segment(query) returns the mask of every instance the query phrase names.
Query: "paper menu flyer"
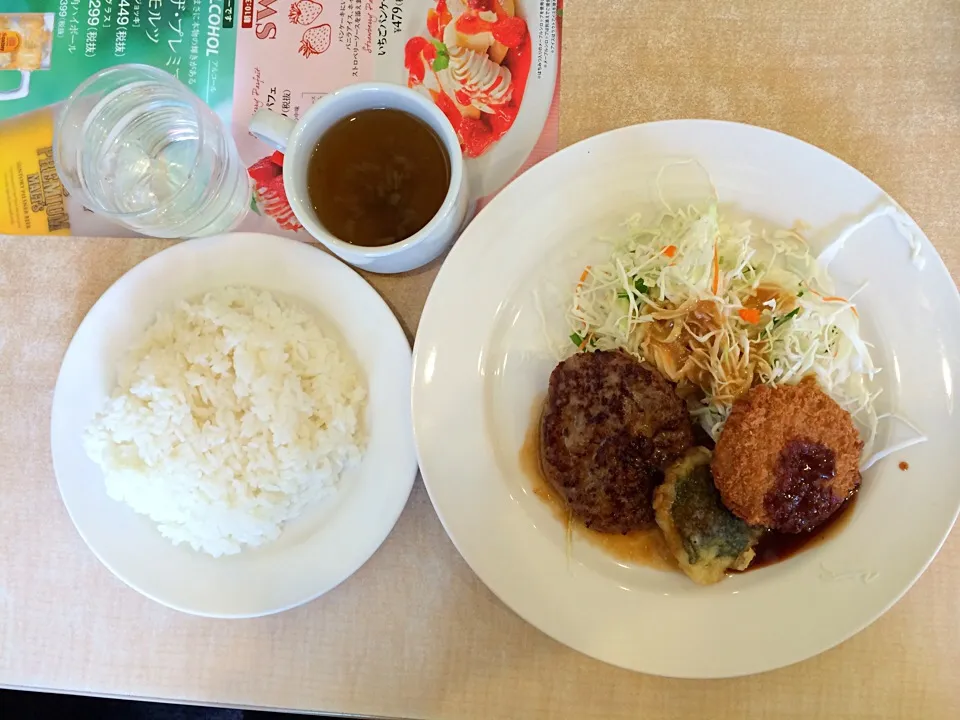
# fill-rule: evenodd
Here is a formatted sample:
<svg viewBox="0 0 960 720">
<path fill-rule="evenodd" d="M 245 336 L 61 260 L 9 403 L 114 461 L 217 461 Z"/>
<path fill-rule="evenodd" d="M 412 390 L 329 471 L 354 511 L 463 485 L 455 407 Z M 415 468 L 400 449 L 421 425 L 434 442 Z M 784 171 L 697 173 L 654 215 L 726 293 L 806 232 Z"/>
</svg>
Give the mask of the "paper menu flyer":
<svg viewBox="0 0 960 720">
<path fill-rule="evenodd" d="M 250 115 L 262 106 L 296 119 L 317 99 L 350 83 L 373 80 L 406 84 L 436 102 L 458 130 L 476 198 L 492 194 L 506 184 L 526 163 L 557 150 L 555 94 L 558 63 L 560 5 L 557 0 L 213 0 L 4 0 L 0 15 L 0 32 L 29 15 L 41 17 L 48 33 L 47 68 L 0 69 L 0 232 L 26 234 L 129 235 L 131 231 L 108 223 L 46 183 L 39 182 L 43 157 L 48 159 L 57 107 L 83 79 L 102 68 L 131 61 L 159 66 L 177 76 L 229 122 L 242 157 L 256 181 L 251 213 L 239 229 L 287 233 L 308 239 L 284 205 L 274 151 L 245 130 Z M 67 221 L 46 222 L 45 208 L 66 208 Z"/>
</svg>

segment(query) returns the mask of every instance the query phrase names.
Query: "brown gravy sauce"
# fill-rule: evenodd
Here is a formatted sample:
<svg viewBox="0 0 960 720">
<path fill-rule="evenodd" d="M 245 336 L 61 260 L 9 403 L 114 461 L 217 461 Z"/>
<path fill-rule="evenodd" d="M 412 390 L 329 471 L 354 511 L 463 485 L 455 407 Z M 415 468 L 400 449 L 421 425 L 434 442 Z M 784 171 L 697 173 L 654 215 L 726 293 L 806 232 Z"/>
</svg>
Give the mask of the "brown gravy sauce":
<svg viewBox="0 0 960 720">
<path fill-rule="evenodd" d="M 540 421 L 544 399 L 539 397 L 533 404 L 529 426 L 518 457 L 521 470 L 528 479 L 533 493 L 549 507 L 559 522 L 567 529 L 569 542 L 575 539 L 583 539 L 618 560 L 662 570 L 679 570 L 675 559 L 668 548 L 661 532 L 657 526 L 624 535 L 601 533 L 589 529 L 572 517 L 558 493 L 550 486 L 543 474 L 540 463 Z M 858 493 L 847 499 L 827 521 L 811 532 L 793 534 L 767 531 L 755 547 L 756 557 L 748 568 L 741 572 L 748 572 L 775 564 L 810 548 L 818 546 L 841 531 L 849 522 Z"/>
<path fill-rule="evenodd" d="M 841 531 L 849 522 L 853 514 L 851 510 L 855 504 L 859 493 L 855 493 L 850 497 L 821 525 L 812 531 L 794 534 L 769 531 L 763 535 L 754 549 L 756 554 L 755 558 L 748 568 L 741 572 L 748 572 L 775 564 L 808 549 L 818 546 Z"/>
</svg>

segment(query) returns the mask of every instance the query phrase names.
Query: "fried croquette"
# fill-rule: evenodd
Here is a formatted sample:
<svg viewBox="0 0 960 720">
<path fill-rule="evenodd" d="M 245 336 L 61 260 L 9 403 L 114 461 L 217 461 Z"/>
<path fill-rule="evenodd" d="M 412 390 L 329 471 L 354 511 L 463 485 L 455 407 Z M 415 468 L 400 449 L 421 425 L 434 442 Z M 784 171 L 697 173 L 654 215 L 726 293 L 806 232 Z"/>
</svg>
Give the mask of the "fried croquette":
<svg viewBox="0 0 960 720">
<path fill-rule="evenodd" d="M 712 463 L 714 482 L 726 507 L 751 526 L 759 526 L 787 533 L 807 532 L 822 524 L 860 485 L 859 461 L 863 443 L 849 413 L 823 392 L 811 377 L 794 386 L 756 386 L 736 402 L 717 443 Z"/>
<path fill-rule="evenodd" d="M 655 370 L 621 351 L 596 351 L 576 354 L 560 363 L 552 372 L 540 428 L 541 465 L 546 479 L 558 491 L 573 515 L 591 529 L 607 533 L 625 533 L 651 525 L 655 521 L 652 503 L 653 489 L 663 480 L 663 469 L 692 446 L 692 427 L 686 408 L 672 385 Z"/>
<path fill-rule="evenodd" d="M 664 483 L 655 489 L 654 504 L 657 523 L 662 531 L 668 546 L 676 558 L 682 571 L 696 583 L 705 585 L 720 582 L 727 570 L 746 570 L 755 555 L 753 547 L 764 530 L 750 527 L 723 506 L 710 472 L 711 452 L 705 448 L 695 447 L 666 470 Z"/>
</svg>

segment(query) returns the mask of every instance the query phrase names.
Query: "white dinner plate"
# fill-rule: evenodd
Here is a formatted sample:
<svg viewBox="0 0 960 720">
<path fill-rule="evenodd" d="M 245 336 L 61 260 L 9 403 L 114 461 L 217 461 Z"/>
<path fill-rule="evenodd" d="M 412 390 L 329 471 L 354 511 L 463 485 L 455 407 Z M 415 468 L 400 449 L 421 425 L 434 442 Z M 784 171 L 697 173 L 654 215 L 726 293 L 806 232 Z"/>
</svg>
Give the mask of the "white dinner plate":
<svg viewBox="0 0 960 720">
<path fill-rule="evenodd" d="M 409 412 L 410 347 L 401 327 L 383 300 L 359 275 L 338 260 L 309 245 L 269 235 L 237 233 L 183 242 L 151 257 L 129 271 L 104 293 L 82 322 L 64 357 L 53 400 L 51 438 L 54 467 L 63 500 L 80 534 L 99 559 L 124 582 L 154 600 L 181 611 L 214 617 L 249 617 L 283 611 L 313 599 L 330 590 L 360 568 L 387 537 L 407 501 L 417 469 Z M 360 464 L 345 473 L 333 498 L 308 507 L 300 517 L 288 524 L 279 539 L 262 547 L 215 559 L 183 545 L 175 546 L 160 535 L 152 521 L 107 496 L 100 469 L 84 454 L 82 432 L 114 388 L 118 360 L 165 307 L 226 285 L 245 285 L 266 289 L 313 311 L 322 328 L 343 341 L 361 370 L 368 388 L 365 422 L 368 443 Z"/>
<path fill-rule="evenodd" d="M 721 202 L 744 214 L 787 228 L 801 219 L 814 252 L 825 246 L 842 228 L 877 209 L 895 205 L 877 185 L 835 157 L 789 136 L 745 125 L 693 120 L 642 124 L 591 138 L 546 159 L 501 192 L 467 228 L 441 269 L 423 312 L 414 353 L 413 406 L 415 436 L 424 482 L 448 534 L 477 575 L 514 611 L 550 636 L 586 654 L 623 667 L 660 675 L 700 678 L 743 675 L 772 669 L 808 658 L 839 643 L 872 622 L 902 596 L 931 561 L 953 525 L 960 503 L 960 456 L 955 452 L 960 422 L 953 409 L 960 359 L 960 298 L 934 247 L 905 214 L 879 217 L 852 236 L 829 268 L 841 292 L 869 283 L 857 298 L 864 338 L 873 343 L 883 393 L 877 403 L 879 412 L 895 410 L 916 424 L 930 440 L 887 457 L 864 473 L 862 489 L 845 526 L 829 539 L 782 562 L 700 588 L 681 574 L 618 561 L 575 535 L 569 545 L 562 522 L 534 494 L 520 463 L 520 450 L 563 343 L 570 343 L 562 311 L 585 264 L 609 254 L 597 237 L 617 234 L 620 224 L 636 212 L 657 213 L 659 184 L 667 203 L 706 200 L 714 183 Z M 904 428 L 894 422 L 883 423 L 879 442 L 898 443 Z M 907 237 L 912 237 L 921 255 L 913 262 Z"/>
</svg>

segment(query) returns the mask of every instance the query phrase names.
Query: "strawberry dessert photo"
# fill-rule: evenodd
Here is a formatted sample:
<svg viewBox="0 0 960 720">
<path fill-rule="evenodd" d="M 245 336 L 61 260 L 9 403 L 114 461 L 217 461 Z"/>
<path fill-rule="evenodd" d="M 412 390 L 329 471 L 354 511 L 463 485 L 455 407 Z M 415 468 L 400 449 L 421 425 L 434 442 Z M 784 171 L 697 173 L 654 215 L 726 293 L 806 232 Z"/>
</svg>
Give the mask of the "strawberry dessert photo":
<svg viewBox="0 0 960 720">
<path fill-rule="evenodd" d="M 516 0 L 438 0 L 426 15 L 426 34 L 412 37 L 405 46 L 405 65 L 408 75 L 408 86 L 426 92 L 448 118 L 458 134 L 465 156 L 472 158 L 480 157 L 509 130 L 517 116 L 531 65 L 531 42 L 526 22 L 517 15 Z"/>
</svg>

